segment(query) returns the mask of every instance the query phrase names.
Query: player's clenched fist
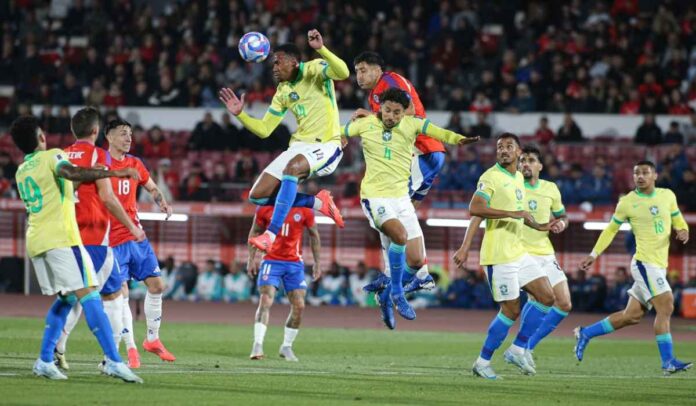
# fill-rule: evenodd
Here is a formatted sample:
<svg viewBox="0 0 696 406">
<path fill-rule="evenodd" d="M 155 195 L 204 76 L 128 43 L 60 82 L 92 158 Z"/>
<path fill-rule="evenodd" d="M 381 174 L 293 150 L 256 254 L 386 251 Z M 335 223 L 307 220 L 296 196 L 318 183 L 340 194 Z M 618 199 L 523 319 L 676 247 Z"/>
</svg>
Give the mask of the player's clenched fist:
<svg viewBox="0 0 696 406">
<path fill-rule="evenodd" d="M 317 50 L 321 49 L 324 45 L 322 36 L 318 30 L 314 29 L 308 32 L 308 42 L 311 47 L 316 50 Z"/>
</svg>

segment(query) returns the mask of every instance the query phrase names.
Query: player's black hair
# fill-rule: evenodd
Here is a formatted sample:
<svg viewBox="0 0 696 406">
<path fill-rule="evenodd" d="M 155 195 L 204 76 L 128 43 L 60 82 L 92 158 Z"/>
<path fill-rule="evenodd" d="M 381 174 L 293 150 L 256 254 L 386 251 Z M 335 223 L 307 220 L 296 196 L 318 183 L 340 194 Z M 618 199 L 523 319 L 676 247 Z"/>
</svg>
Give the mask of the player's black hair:
<svg viewBox="0 0 696 406">
<path fill-rule="evenodd" d="M 648 160 L 642 160 L 638 162 L 637 162 L 635 166 L 648 166 L 652 168 L 654 172 L 655 170 L 656 172 L 656 167 L 654 163 L 652 161 Z"/>
<path fill-rule="evenodd" d="M 369 65 L 378 65 L 384 71 L 385 64 L 384 60 L 378 53 L 371 51 L 364 51 L 355 57 L 353 63 L 354 66 L 360 63 L 366 63 Z"/>
<path fill-rule="evenodd" d="M 535 145 L 528 145 L 523 148 L 523 153 L 526 154 L 535 154 L 538 160 L 543 163 L 541 152 L 539 148 Z"/>
<path fill-rule="evenodd" d="M 31 116 L 21 116 L 14 120 L 10 128 L 10 132 L 12 139 L 15 144 L 23 153 L 28 154 L 33 153 L 38 146 L 38 135 L 40 127 L 38 118 Z"/>
<path fill-rule="evenodd" d="M 95 126 L 98 127 L 100 118 L 100 113 L 95 107 L 86 107 L 80 110 L 71 118 L 71 129 L 75 137 L 79 139 L 85 138 L 89 136 Z"/>
<path fill-rule="evenodd" d="M 119 118 L 118 118 L 108 122 L 106 126 L 105 125 L 104 133 L 107 134 L 114 129 L 121 126 L 126 126 L 132 129 L 132 125 L 127 121 L 123 119 Z"/>
<path fill-rule="evenodd" d="M 301 53 L 298 47 L 292 43 L 288 43 L 275 47 L 274 52 L 277 53 L 283 53 L 299 61 L 301 58 Z"/>
<path fill-rule="evenodd" d="M 522 145 L 518 136 L 514 134 L 509 132 L 506 132 L 501 134 L 496 138 L 496 143 L 501 140 L 504 139 L 513 139 L 521 149 Z"/>
<path fill-rule="evenodd" d="M 401 105 L 406 109 L 410 104 L 410 100 L 408 94 L 404 91 L 398 88 L 389 88 L 380 94 L 379 99 L 380 105 L 388 101 L 397 103 Z"/>
</svg>

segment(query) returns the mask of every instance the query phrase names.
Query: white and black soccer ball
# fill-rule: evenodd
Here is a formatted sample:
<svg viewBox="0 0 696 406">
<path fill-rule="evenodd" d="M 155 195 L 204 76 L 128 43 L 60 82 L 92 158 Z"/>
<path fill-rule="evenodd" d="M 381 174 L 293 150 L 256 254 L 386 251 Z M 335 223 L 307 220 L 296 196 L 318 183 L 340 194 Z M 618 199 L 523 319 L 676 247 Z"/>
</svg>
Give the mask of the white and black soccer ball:
<svg viewBox="0 0 696 406">
<path fill-rule="evenodd" d="M 238 47 L 240 55 L 245 61 L 257 63 L 265 60 L 268 56 L 270 52 L 270 43 L 267 37 L 261 33 L 257 32 L 248 32 L 240 39 Z"/>
</svg>

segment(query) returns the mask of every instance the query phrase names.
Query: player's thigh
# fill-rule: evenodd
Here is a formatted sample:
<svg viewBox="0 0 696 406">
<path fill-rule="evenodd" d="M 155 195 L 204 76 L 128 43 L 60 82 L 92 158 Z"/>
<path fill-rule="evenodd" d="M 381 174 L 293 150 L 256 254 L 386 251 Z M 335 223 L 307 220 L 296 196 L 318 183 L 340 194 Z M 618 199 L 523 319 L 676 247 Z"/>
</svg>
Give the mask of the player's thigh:
<svg viewBox="0 0 696 406">
<path fill-rule="evenodd" d="M 546 273 L 542 267 L 529 255 L 524 255 L 519 261 L 519 284 L 523 289 L 534 296 L 538 302 L 549 306 L 553 304 L 554 299 L 553 290 Z"/>
<path fill-rule="evenodd" d="M 268 286 L 273 288 L 274 292 L 279 288 L 282 281 L 282 277 L 284 272 L 282 264 L 279 264 L 278 261 L 271 261 L 265 260 L 260 263 L 257 278 L 257 286 L 259 287 L 259 291 L 262 292 L 262 289 Z"/>
<path fill-rule="evenodd" d="M 308 177 L 319 177 L 331 175 L 335 170 L 339 164 L 343 156 L 343 152 L 339 141 L 320 144 L 304 144 L 297 148 L 299 154 L 303 156 L 307 162 L 308 168 Z"/>
<path fill-rule="evenodd" d="M 644 316 L 647 311 L 649 311 L 648 307 L 639 300 L 632 296 L 629 296 L 628 302 L 623 312 L 623 317 L 630 320 L 638 320 Z"/>
<path fill-rule="evenodd" d="M 263 172 L 255 181 L 250 191 L 249 198 L 250 202 L 254 204 L 261 205 L 267 201 L 269 197 L 276 193 L 280 185 L 280 181 L 282 178 L 282 168 L 278 176 L 275 175 L 268 172 Z"/>
<path fill-rule="evenodd" d="M 674 307 L 674 297 L 672 291 L 667 291 L 669 292 L 664 292 L 652 298 L 651 303 L 655 309 L 656 312 L 662 314 L 669 314 L 673 313 Z"/>
<path fill-rule="evenodd" d="M 134 260 L 132 254 L 132 246 L 136 243 L 133 241 L 128 241 L 112 248 L 116 263 L 117 263 L 120 274 L 120 278 L 122 282 L 126 282 L 130 277 L 130 268 L 135 265 Z"/>
<path fill-rule="evenodd" d="M 159 266 L 159 262 L 149 241 L 147 239 L 133 245 L 133 254 L 135 265 L 129 271 L 131 277 L 138 281 L 145 281 L 148 288 L 163 287 L 163 283 Z"/>
<path fill-rule="evenodd" d="M 667 292 L 672 292 L 666 277 L 666 269 L 634 259 L 631 261 L 631 273 L 634 280 L 633 286 L 627 292 L 649 310 L 652 308 L 652 299 Z"/>
<path fill-rule="evenodd" d="M 519 269 L 519 264 L 515 263 L 492 265 L 484 265 L 485 273 L 494 301 L 499 303 L 507 301 L 513 301 L 519 298 L 520 292 L 519 277 L 518 279 Z"/>
<path fill-rule="evenodd" d="M 563 311 L 570 311 L 572 307 L 571 297 L 567 280 L 553 285 L 553 291 L 555 299 L 555 306 Z"/>
<path fill-rule="evenodd" d="M 393 219 L 398 219 L 398 209 L 393 204 L 392 199 L 386 198 L 363 198 L 361 201 L 361 206 L 365 215 L 367 218 L 371 227 L 376 230 L 386 235 L 382 229 L 382 224 L 387 221 Z"/>
</svg>

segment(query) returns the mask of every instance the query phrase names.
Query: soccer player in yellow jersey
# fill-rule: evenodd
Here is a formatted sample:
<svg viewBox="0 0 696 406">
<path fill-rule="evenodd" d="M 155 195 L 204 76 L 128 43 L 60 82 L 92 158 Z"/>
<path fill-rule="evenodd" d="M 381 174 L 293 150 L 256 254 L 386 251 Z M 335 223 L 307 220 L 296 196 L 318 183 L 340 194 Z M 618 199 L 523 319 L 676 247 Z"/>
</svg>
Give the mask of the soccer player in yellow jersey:
<svg viewBox="0 0 696 406">
<path fill-rule="evenodd" d="M 370 115 L 345 125 L 343 133 L 346 137 L 361 136 L 366 165 L 365 175 L 361 183 L 361 204 L 371 226 L 391 240 L 388 251 L 391 280 L 380 295 L 383 319 L 388 328 L 394 328 L 392 300 L 402 317 L 411 320 L 415 318 L 416 314 L 405 298 L 402 283 L 403 272 L 406 267 L 406 245 L 413 245 L 420 250 L 422 243 L 422 232 L 419 226 L 417 217 L 409 195 L 409 179 L 411 172 L 412 152 L 416 138 L 420 133 L 447 143 L 463 145 L 476 142 L 479 137 L 469 138 L 433 125 L 429 120 L 404 115 L 410 103 L 407 93 L 397 88 L 390 88 L 382 93 L 380 99 L 380 112 L 376 115 Z"/>
<path fill-rule="evenodd" d="M 53 353 L 68 315 L 77 300 L 82 304 L 88 325 L 100 344 L 106 357 L 103 373 L 131 382 L 143 383 L 122 361 L 116 348 L 110 323 L 105 313 L 99 293 L 95 290 L 99 282 L 89 254 L 82 244 L 75 213 L 73 182 L 87 182 L 110 177 L 138 177 L 137 172 L 130 170 L 112 171 L 75 167 L 67 159 L 67 155 L 60 149 L 47 150 L 45 137 L 36 118 L 24 115 L 13 122 L 10 131 L 13 140 L 19 149 L 26 154 L 24 161 L 18 168 L 15 176 L 20 196 L 26 206 L 28 217 L 28 227 L 26 233 L 26 249 L 33 265 L 43 294 L 59 296 L 48 312 L 39 358 L 34 364 L 33 373 L 51 379 L 68 379 L 55 367 Z"/>
<path fill-rule="evenodd" d="M 342 157 L 339 116 L 333 81 L 349 78 L 349 70 L 346 64 L 324 46 L 321 34 L 316 29 L 308 32 L 309 45 L 324 58 L 301 63 L 299 50 L 294 44 L 286 44 L 275 48 L 273 58 L 273 76 L 279 83 L 270 106 L 262 119 L 253 118 L 244 112 L 244 94 L 239 99 L 231 89 L 223 88 L 220 92 L 220 98 L 230 113 L 236 116 L 243 126 L 261 138 L 267 138 L 281 121 L 289 109 L 295 117 L 298 127 L 291 139 L 289 148 L 275 159 L 264 171 L 252 187 L 249 199 L 251 203 L 262 206 L 275 205 L 273 215 L 268 228 L 264 233 L 250 239 L 249 243 L 264 252 L 269 251 L 292 206 L 313 208 L 332 218 L 340 228 L 344 226 L 343 219 L 328 190 L 322 190 L 316 196 L 297 193 L 298 180 L 314 176 L 326 176 L 332 174 Z"/>
<path fill-rule="evenodd" d="M 480 264 L 484 267 L 494 300 L 499 303 L 501 310 L 489 327 L 488 334 L 480 354 L 473 367 L 474 375 L 489 379 L 498 379 L 490 363 L 493 353 L 502 344 L 511 326 L 520 314 L 519 292 L 521 287 L 534 296 L 539 305 L 531 307 L 522 323 L 518 337 L 530 337 L 544 321 L 550 307 L 554 302 L 554 293 L 545 272 L 531 257 L 522 243 L 522 229 L 526 225 L 540 231 L 547 231 L 558 222 L 547 222 L 541 225 L 524 208 L 525 191 L 523 175 L 516 169 L 522 151 L 517 135 L 505 133 L 498 137 L 496 151 L 497 163 L 480 177 L 477 190 L 470 204 L 470 212 L 476 221 L 470 226 L 461 248 L 455 253 L 454 261 L 460 268 L 465 265 L 468 249 L 467 240 L 471 239 L 480 222 L 474 217 L 487 218 L 485 232 L 481 247 Z M 504 353 L 505 361 L 517 366 L 526 374 L 534 374 L 535 370 L 527 361 L 525 344 L 515 343 Z"/>
<path fill-rule="evenodd" d="M 636 238 L 636 252 L 631 261 L 631 271 L 634 281 L 626 308 L 590 326 L 575 328 L 576 342 L 575 352 L 578 360 L 582 361 L 585 350 L 590 340 L 594 337 L 611 333 L 627 326 L 638 324 L 643 316 L 654 306 L 656 313 L 654 330 L 661 359 L 663 372 L 667 375 L 691 368 L 692 363 L 680 361 L 674 357 L 670 325 L 674 299 L 666 276 L 670 239 L 672 228 L 676 233 L 676 239 L 685 244 L 689 241 L 689 229 L 678 207 L 675 195 L 671 190 L 655 187 L 657 176 L 655 165 L 649 161 L 641 161 L 636 164 L 633 170 L 633 178 L 637 189 L 620 198 L 611 221 L 606 229 L 602 232 L 591 253 L 580 265 L 583 270 L 588 271 L 596 259 L 611 243 L 618 231 L 621 224 L 628 221 Z"/>
</svg>

